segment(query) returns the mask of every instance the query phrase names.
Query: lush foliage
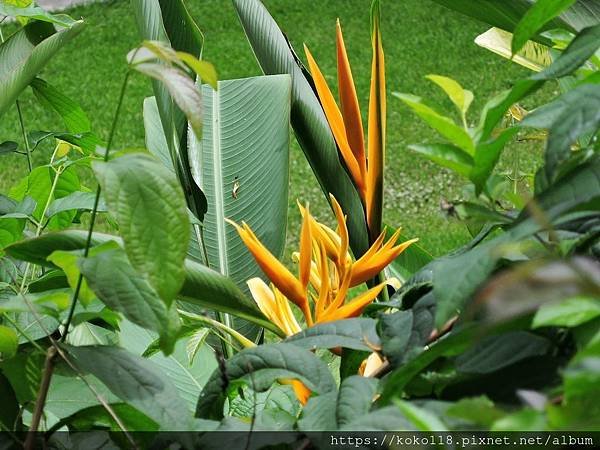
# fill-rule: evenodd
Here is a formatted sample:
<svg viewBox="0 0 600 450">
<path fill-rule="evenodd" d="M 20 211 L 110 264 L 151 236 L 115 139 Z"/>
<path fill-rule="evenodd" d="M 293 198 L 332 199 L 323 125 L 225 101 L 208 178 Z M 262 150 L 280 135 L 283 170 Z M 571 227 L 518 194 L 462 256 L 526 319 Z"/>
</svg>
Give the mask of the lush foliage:
<svg viewBox="0 0 600 450">
<path fill-rule="evenodd" d="M 85 24 L 63 15 L 52 15 L 30 3 L 4 0 L 0 12 L 15 17 L 22 26 L 0 45 L 0 115 L 15 104 L 24 89 L 31 87 L 41 105 L 61 117 L 64 129 L 28 132 L 22 118 L 23 142 L 2 142 L 0 154 L 20 153 L 30 173 L 0 197 L 0 391 L 3 399 L 0 426 L 9 431 L 45 430 L 49 440 L 57 430 L 167 431 L 252 430 L 593 430 L 599 422 L 600 294 L 600 168 L 598 134 L 600 127 L 600 5 L 596 0 L 482 2 L 441 2 L 497 26 L 478 38 L 478 43 L 535 70 L 528 78 L 514 81 L 510 89 L 489 100 L 475 123 L 469 113 L 474 94 L 446 76 L 423 74 L 445 92 L 456 110 L 445 115 L 422 98 L 402 92 L 386 100 L 385 31 L 379 26 L 384 3 L 374 0 L 371 9 L 372 60 L 367 133 L 363 132 L 362 116 L 340 23 L 336 38 L 340 106 L 307 47 L 307 69 L 260 0 L 232 0 L 264 76 L 238 80 L 219 80 L 214 66 L 202 58 L 203 35 L 181 0 L 131 0 L 142 43 L 122 58 L 127 67 L 108 140 L 96 134 L 80 104 L 37 76 L 40 70 Z M 383 224 L 386 117 L 388 108 L 408 107 L 439 135 L 439 143 L 414 143 L 410 149 L 466 179 L 463 199 L 446 204 L 447 212 L 465 223 L 473 240 L 439 259 Z M 296 234 L 298 276 L 281 262 L 287 236 L 289 123 L 331 207 L 335 230 L 317 220 L 298 198 L 303 224 Z M 150 77 L 155 94 L 143 104 L 147 150 L 114 147 L 113 141 L 130 78 Z M 516 153 L 509 174 L 496 167 L 504 149 L 513 140 L 539 142 L 545 157 L 535 173 L 522 173 Z M 561 90 L 552 101 L 527 112 L 519 103 L 548 83 L 557 83 Z M 44 140 L 55 145 L 46 165 L 33 166 L 30 153 Z M 126 434 L 114 438 L 123 446 L 151 437 Z M 96 187 L 81 184 L 86 171 L 98 182 Z M 102 217 L 110 234 L 94 230 Z M 35 434 L 30 432 L 24 445 L 33 449 Z"/>
</svg>

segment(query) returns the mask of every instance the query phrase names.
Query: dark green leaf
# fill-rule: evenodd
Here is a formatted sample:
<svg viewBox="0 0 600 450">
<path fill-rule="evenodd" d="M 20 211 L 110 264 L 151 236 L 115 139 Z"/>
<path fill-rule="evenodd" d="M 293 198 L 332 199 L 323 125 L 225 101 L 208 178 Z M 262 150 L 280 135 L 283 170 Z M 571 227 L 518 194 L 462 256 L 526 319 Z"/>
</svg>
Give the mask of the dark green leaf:
<svg viewBox="0 0 600 450">
<path fill-rule="evenodd" d="M 369 412 L 376 397 L 378 380 L 371 378 L 366 378 L 358 375 L 354 375 L 345 379 L 341 384 L 338 395 L 336 415 L 340 426 L 350 423 L 357 417 L 365 415 Z"/>
<path fill-rule="evenodd" d="M 588 59 L 592 57 L 600 46 L 600 24 L 592 27 L 586 28 L 580 32 L 552 65 L 543 71 L 533 76 L 534 79 L 547 79 L 563 77 L 569 75 L 585 63 Z"/>
<path fill-rule="evenodd" d="M 64 346 L 68 354 L 79 369 L 92 374 L 105 384 L 114 394 L 152 419 L 160 426 L 161 430 L 173 431 L 190 429 L 190 422 L 189 413 L 183 405 L 175 387 L 171 383 L 168 377 L 163 373 L 151 362 L 117 347 L 87 346 L 78 347 Z"/>
<path fill-rule="evenodd" d="M 326 364 L 311 352 L 289 344 L 280 343 L 263 345 L 242 351 L 226 361 L 225 374 L 218 369 L 213 374 L 200 395 L 196 411 L 196 416 L 202 418 L 222 418 L 225 397 L 223 382 L 226 378 L 228 385 L 241 382 L 259 391 L 268 389 L 277 379 L 297 379 L 303 382 L 310 390 L 319 395 L 323 395 L 338 391 L 335 382 Z"/>
<path fill-rule="evenodd" d="M 523 47 L 527 41 L 533 37 L 549 22 L 560 14 L 575 2 L 575 0 L 536 0 L 521 19 L 513 31 L 512 50 L 513 55 Z"/>
<path fill-rule="evenodd" d="M 50 218 L 59 213 L 64 211 L 75 210 L 81 210 L 92 211 L 96 197 L 95 193 L 77 191 L 66 196 L 55 200 L 51 203 L 46 212 L 46 217 Z M 97 208 L 97 212 L 106 212 L 107 210 L 103 200 L 101 198 Z"/>
<path fill-rule="evenodd" d="M 536 328 L 548 326 L 571 327 L 575 327 L 600 316 L 600 299 L 588 297 L 579 296 L 577 297 L 572 297 L 556 303 L 542 305 L 534 317 L 532 327 Z"/>
<path fill-rule="evenodd" d="M 380 347 L 380 341 L 375 329 L 376 320 L 367 318 L 352 318 L 349 319 L 318 324 L 286 339 L 286 342 L 290 343 L 296 346 L 312 350 L 318 348 L 330 348 L 343 347 L 358 350 L 371 351 Z"/>
<path fill-rule="evenodd" d="M 5 141 L 1 143 L 0 144 L 0 155 L 5 154 L 10 154 L 18 150 L 18 145 L 16 142 L 12 141 Z"/>
<path fill-rule="evenodd" d="M 107 163 L 94 163 L 93 168 L 103 191 L 107 205 L 118 221 L 126 252 L 133 267 L 146 278 L 168 305 L 182 286 L 184 275 L 183 263 L 187 252 L 190 233 L 190 225 L 184 198 L 180 185 L 173 173 L 149 155 L 143 154 L 129 154 Z"/>
<path fill-rule="evenodd" d="M 469 179 L 473 182 L 476 188 L 476 193 L 479 194 L 483 189 L 499 159 L 501 154 L 509 140 L 517 134 L 518 128 L 514 127 L 505 130 L 496 138 L 487 142 L 480 142 L 477 146 L 476 152 L 474 156 L 474 161 L 473 168 L 469 175 Z"/>
<path fill-rule="evenodd" d="M 161 347 L 166 354 L 172 352 L 179 328 L 179 318 L 174 305 L 168 307 L 161 299 L 153 288 L 131 266 L 124 252 L 120 249 L 114 249 L 105 251 L 91 257 L 79 259 L 78 266 L 87 281 L 89 286 L 106 305 L 115 311 L 121 313 L 131 321 L 143 327 L 156 332 L 161 335 Z"/>
<path fill-rule="evenodd" d="M 87 116 L 81 107 L 74 101 L 40 78 L 37 78 L 32 81 L 31 86 L 36 96 L 41 102 L 46 104 L 60 115 L 64 122 L 69 132 L 74 133 L 83 133 L 91 131 L 91 125 Z"/>
<path fill-rule="evenodd" d="M 492 336 L 484 339 L 473 347 L 461 355 L 456 360 L 456 367 L 459 372 L 473 374 L 487 374 L 501 369 L 524 359 L 547 354 L 551 347 L 551 342 L 542 337 L 523 331 L 515 331 L 497 336 Z"/>
</svg>

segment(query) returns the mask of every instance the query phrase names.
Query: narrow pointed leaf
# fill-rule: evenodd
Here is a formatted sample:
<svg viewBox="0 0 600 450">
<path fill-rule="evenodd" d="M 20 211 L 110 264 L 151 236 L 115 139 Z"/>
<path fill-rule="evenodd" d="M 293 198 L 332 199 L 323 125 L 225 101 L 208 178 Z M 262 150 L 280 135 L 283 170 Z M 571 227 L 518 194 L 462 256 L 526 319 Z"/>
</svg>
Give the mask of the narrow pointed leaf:
<svg viewBox="0 0 600 450">
<path fill-rule="evenodd" d="M 27 87 L 40 71 L 62 47 L 81 32 L 84 25 L 82 21 L 75 21 L 67 27 L 56 28 L 48 22 L 33 22 L 16 32 L 0 45 L 0 91 L 2 95 L 0 99 L 0 116 L 4 113 L 14 102 L 22 91 Z"/>
</svg>

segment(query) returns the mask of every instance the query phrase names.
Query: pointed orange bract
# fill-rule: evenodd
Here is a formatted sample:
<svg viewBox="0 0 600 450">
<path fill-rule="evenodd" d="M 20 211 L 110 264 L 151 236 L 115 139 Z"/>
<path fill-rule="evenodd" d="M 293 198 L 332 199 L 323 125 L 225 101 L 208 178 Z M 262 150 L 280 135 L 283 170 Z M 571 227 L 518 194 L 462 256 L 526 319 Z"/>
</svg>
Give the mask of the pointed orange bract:
<svg viewBox="0 0 600 450">
<path fill-rule="evenodd" d="M 326 81 L 313 57 L 305 45 L 305 51 L 311 73 L 313 76 L 316 88 L 324 111 L 332 132 L 348 169 L 355 182 L 360 194 L 364 199 L 365 189 L 364 180 L 362 179 L 359 165 L 353 153 L 347 138 L 346 129 L 342 115 L 328 86 Z"/>
<path fill-rule="evenodd" d="M 248 285 L 255 301 L 261 311 L 288 336 L 299 332 L 300 327 L 287 303 L 288 300 L 300 307 L 309 328 L 315 324 L 358 316 L 366 306 L 374 300 L 386 284 L 390 284 L 393 279 L 374 287 L 349 301 L 347 297 L 349 289 L 373 278 L 416 239 L 396 245 L 399 235 L 398 231 L 386 242 L 384 242 L 384 232 L 358 261 L 353 262 L 349 250 L 349 239 L 345 216 L 337 200 L 331 195 L 331 200 L 337 221 L 337 232 L 322 224 L 309 214 L 308 208 L 298 205 L 303 218 L 300 241 L 300 252 L 293 255 L 293 259 L 299 263 L 299 277 L 297 278 L 260 243 L 247 224 L 240 226 L 231 222 L 265 274 L 272 282 L 271 287 L 258 278 L 249 280 Z"/>
<path fill-rule="evenodd" d="M 355 86 L 339 20 L 336 25 L 337 69 L 338 73 L 338 87 L 341 107 L 340 111 L 320 69 L 306 45 L 305 49 L 310 71 L 314 80 L 318 96 L 342 157 L 361 197 L 366 213 L 370 241 L 374 242 L 382 229 L 383 189 L 383 174 L 385 154 L 386 116 L 386 96 L 384 56 L 379 25 L 379 13 L 378 8 L 373 15 L 372 43 L 373 51 L 369 105 L 367 150 L 365 153 L 364 133 L 361 114 Z"/>
<path fill-rule="evenodd" d="M 354 155 L 359 165 L 362 179 L 366 179 L 366 159 L 364 143 L 364 134 L 361 114 L 350 65 L 346 50 L 340 23 L 338 18 L 336 25 L 336 32 L 337 62 L 339 94 L 342 113 L 347 133 L 347 139 Z"/>
<path fill-rule="evenodd" d="M 368 226 L 372 239 L 380 232 L 382 224 L 383 194 L 383 174 L 385 155 L 386 115 L 385 69 L 383 48 L 381 41 L 381 33 L 379 27 L 379 18 L 377 14 L 373 18 L 372 42 L 373 52 L 369 106 L 368 131 L 368 173 L 366 182 L 367 188 L 367 199 L 366 206 Z"/>
</svg>

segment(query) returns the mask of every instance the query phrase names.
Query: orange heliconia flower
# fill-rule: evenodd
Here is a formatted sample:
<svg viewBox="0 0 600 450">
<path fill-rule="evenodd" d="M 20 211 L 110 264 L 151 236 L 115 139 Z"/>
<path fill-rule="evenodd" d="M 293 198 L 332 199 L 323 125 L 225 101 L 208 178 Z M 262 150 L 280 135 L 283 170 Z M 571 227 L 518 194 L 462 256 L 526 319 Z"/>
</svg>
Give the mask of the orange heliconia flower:
<svg viewBox="0 0 600 450">
<path fill-rule="evenodd" d="M 366 210 L 368 227 L 372 237 L 376 237 L 381 229 L 381 216 L 383 197 L 383 174 L 385 151 L 386 117 L 385 73 L 384 54 L 381 39 L 378 14 L 373 15 L 372 39 L 373 55 L 372 62 L 368 122 L 368 136 L 367 151 L 365 151 L 365 140 L 360 109 L 354 82 L 339 20 L 336 25 L 338 86 L 341 109 L 339 108 L 327 83 L 315 60 L 305 44 L 304 47 L 310 71 L 313 78 L 318 96 L 343 160 L 357 188 Z"/>
<path fill-rule="evenodd" d="M 352 260 L 349 250 L 346 219 L 336 199 L 331 195 L 331 200 L 337 219 L 337 227 L 336 231 L 317 221 L 310 213 L 307 207 L 299 206 L 303 219 L 300 242 L 300 251 L 294 254 L 294 259 L 298 262 L 299 270 L 298 277 L 293 274 L 261 243 L 248 225 L 244 223 L 240 225 L 231 222 L 236 228 L 241 238 L 265 274 L 271 282 L 270 286 L 258 277 L 247 281 L 251 293 L 260 310 L 288 336 L 296 334 L 301 328 L 292 311 L 289 301 L 300 308 L 309 327 L 315 324 L 359 316 L 368 304 L 372 302 L 386 285 L 394 281 L 388 280 L 347 301 L 348 289 L 372 279 L 417 239 L 410 240 L 396 245 L 399 235 L 399 230 L 384 244 L 385 232 L 380 235 L 364 255 L 356 261 Z"/>
</svg>

